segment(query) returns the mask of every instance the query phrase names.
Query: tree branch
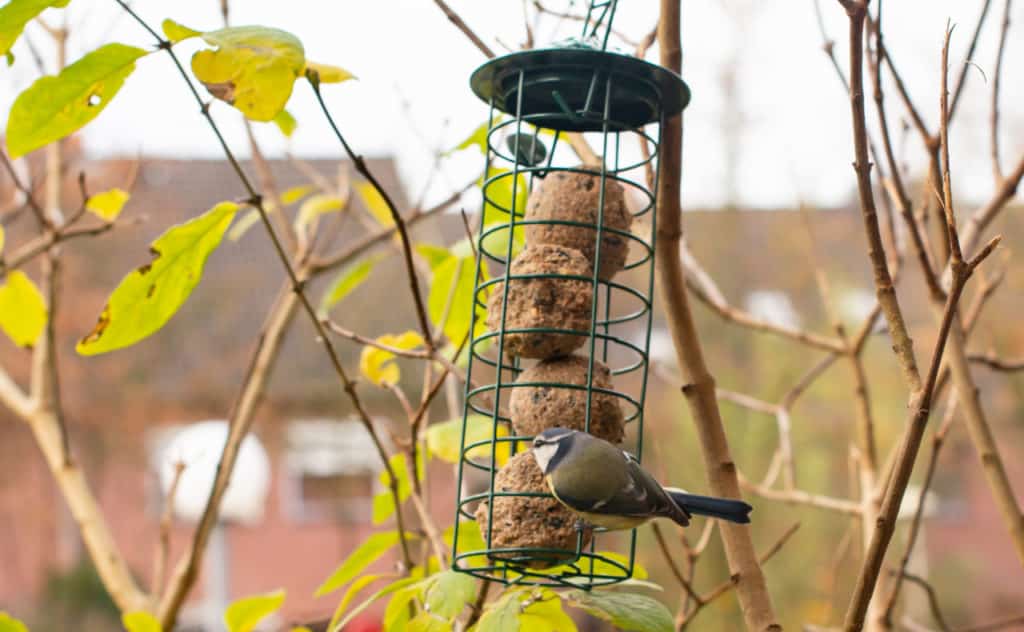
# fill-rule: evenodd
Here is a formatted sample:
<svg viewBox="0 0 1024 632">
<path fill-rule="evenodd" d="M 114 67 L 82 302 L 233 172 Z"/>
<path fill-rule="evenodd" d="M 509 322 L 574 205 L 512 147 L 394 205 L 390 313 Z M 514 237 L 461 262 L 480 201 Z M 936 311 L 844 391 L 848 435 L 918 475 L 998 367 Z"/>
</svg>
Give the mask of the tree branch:
<svg viewBox="0 0 1024 632">
<path fill-rule="evenodd" d="M 741 498 L 736 469 L 731 456 L 715 394 L 715 382 L 706 365 L 687 296 L 685 276 L 680 261 L 681 214 L 680 189 L 682 142 L 682 114 L 665 121 L 661 131 L 661 172 L 658 182 L 655 270 L 677 356 L 686 384 L 683 388 L 699 436 L 710 486 L 714 495 L 729 498 Z M 754 631 L 780 630 L 761 568 L 747 527 L 729 523 L 720 526 L 731 573 L 736 580 L 736 590 L 748 629 Z M 681 25 L 679 0 L 661 0 L 658 37 L 662 65 L 677 73 L 681 67 L 680 29 Z"/>
</svg>

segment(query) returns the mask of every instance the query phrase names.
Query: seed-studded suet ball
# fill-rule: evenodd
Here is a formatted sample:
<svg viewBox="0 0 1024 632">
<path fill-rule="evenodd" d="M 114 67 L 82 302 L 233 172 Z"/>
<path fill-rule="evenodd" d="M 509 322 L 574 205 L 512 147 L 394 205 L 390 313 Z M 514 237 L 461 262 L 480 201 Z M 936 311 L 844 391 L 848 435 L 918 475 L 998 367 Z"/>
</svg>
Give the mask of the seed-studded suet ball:
<svg viewBox="0 0 1024 632">
<path fill-rule="evenodd" d="M 541 386 L 513 386 L 509 402 L 511 422 L 516 435 L 536 436 L 548 428 L 559 426 L 581 431 L 586 430 L 588 358 L 576 355 L 542 361 L 525 371 L 516 380 L 517 384 L 546 383 Z M 593 390 L 591 402 L 589 433 L 612 443 L 620 443 L 624 433 L 623 414 L 617 396 Z M 601 362 L 594 360 L 592 385 L 596 389 L 614 390 L 609 368 Z"/>
<path fill-rule="evenodd" d="M 581 251 L 593 263 L 596 252 L 601 183 L 600 175 L 570 171 L 561 171 L 548 174 L 529 196 L 525 213 L 525 220 L 554 220 L 580 222 L 594 227 L 559 224 L 525 224 L 526 243 L 560 245 Z M 627 208 L 622 185 L 611 177 L 606 175 L 599 276 L 603 280 L 609 279 L 622 269 L 626 261 L 629 247 L 629 238 L 606 229 L 614 229 L 629 232 L 632 222 L 632 216 Z"/>
<path fill-rule="evenodd" d="M 583 345 L 589 333 L 593 299 L 592 282 L 581 279 L 543 277 L 523 279 L 511 279 L 504 322 L 504 351 L 507 355 L 541 359 L 566 355 Z M 511 262 L 510 271 L 512 275 L 548 274 L 587 277 L 591 274 L 590 264 L 582 253 L 576 250 L 554 245 L 538 244 L 528 246 Z M 491 331 L 498 331 L 502 323 L 502 305 L 505 284 L 497 284 L 489 297 L 486 324 Z M 549 328 L 569 331 L 555 332 L 510 332 L 511 329 Z"/>
<path fill-rule="evenodd" d="M 575 555 L 578 533 L 584 534 L 581 548 L 589 545 L 591 530 L 578 531 L 576 527 L 577 516 L 553 497 L 503 496 L 494 497 L 493 520 L 490 549 L 512 548 L 561 549 L 566 553 L 549 552 L 491 553 L 492 557 L 502 559 L 531 558 L 523 564 L 533 568 L 543 568 L 556 565 Z M 551 494 L 531 450 L 514 455 L 496 475 L 494 483 L 494 492 L 531 492 Z M 475 515 L 483 538 L 487 541 L 488 521 L 488 502 L 483 500 L 477 508 Z"/>
</svg>

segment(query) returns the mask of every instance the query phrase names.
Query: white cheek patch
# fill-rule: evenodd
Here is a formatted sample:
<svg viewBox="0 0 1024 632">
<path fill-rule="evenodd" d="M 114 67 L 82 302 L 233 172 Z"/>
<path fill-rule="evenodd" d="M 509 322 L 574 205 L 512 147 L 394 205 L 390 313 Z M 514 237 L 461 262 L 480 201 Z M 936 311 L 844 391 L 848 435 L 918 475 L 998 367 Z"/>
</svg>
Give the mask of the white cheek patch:
<svg viewBox="0 0 1024 632">
<path fill-rule="evenodd" d="M 556 444 L 543 444 L 533 448 L 533 453 L 538 465 L 542 471 L 546 471 L 549 463 L 557 451 L 558 447 Z"/>
</svg>

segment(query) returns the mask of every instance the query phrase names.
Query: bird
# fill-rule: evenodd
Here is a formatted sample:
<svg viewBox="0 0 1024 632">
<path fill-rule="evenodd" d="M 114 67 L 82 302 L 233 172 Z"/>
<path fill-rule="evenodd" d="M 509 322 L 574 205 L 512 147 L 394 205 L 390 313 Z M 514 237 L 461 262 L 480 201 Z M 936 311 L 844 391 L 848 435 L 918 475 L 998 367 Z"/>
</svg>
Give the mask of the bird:
<svg viewBox="0 0 1024 632">
<path fill-rule="evenodd" d="M 686 527 L 693 515 L 702 515 L 742 524 L 749 523 L 751 506 L 743 501 L 690 494 L 680 489 L 663 487 L 639 463 L 634 456 L 610 443 L 586 433 L 562 427 L 554 427 L 544 431 L 533 439 L 531 450 L 555 499 L 579 515 L 577 529 L 601 527 L 607 530 L 622 530 L 635 528 L 653 518 L 666 517 Z"/>
</svg>

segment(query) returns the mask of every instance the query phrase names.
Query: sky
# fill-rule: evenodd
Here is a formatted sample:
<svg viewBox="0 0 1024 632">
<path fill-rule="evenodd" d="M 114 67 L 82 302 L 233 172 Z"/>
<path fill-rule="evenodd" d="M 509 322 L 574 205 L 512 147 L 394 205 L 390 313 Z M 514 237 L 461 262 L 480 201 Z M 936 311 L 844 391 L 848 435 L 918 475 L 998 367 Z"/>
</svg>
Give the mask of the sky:
<svg viewBox="0 0 1024 632">
<path fill-rule="evenodd" d="M 749 208 L 780 208 L 803 202 L 824 207 L 848 203 L 854 191 L 849 104 L 823 49 L 812 0 L 692 0 L 683 4 L 684 76 L 694 95 L 686 117 L 683 188 L 684 206 L 706 208 L 730 203 Z M 232 24 L 264 24 L 290 31 L 302 39 L 308 59 L 343 66 L 359 80 L 323 88 L 328 105 L 351 146 L 367 156 L 395 156 L 409 198 L 439 199 L 483 170 L 480 155 L 467 152 L 442 160 L 435 175 L 436 154 L 456 144 L 486 119 L 487 109 L 469 90 L 468 76 L 485 58 L 430 0 L 292 0 L 285 2 L 234 0 Z M 134 155 L 217 158 L 219 149 L 166 55 L 143 58 L 119 95 L 84 132 L 85 145 L 91 156 Z M 953 77 L 967 62 L 966 51 L 982 0 L 891 0 L 884 5 L 886 41 L 925 120 L 934 127 L 937 121 L 940 53 L 947 20 L 956 25 L 950 56 Z M 969 64 L 969 81 L 950 141 L 956 195 L 972 204 L 984 201 L 993 188 L 989 158 L 988 119 L 996 40 L 1004 2 L 994 0 L 982 41 Z M 288 151 L 303 157 L 338 158 L 343 157 L 307 86 L 299 81 L 288 107 L 300 124 L 292 139 L 286 139 L 271 125 L 258 125 L 258 137 L 268 156 L 279 157 Z M 111 40 L 150 47 L 146 32 L 120 12 L 114 0 L 74 0 L 67 10 L 72 32 L 69 60 Z M 525 38 L 522 0 L 449 0 L 450 4 L 498 54 L 519 48 Z M 1008 38 L 1002 93 L 1004 165 L 1018 160 L 1024 149 L 1024 82 L 1015 79 L 1024 71 L 1024 36 L 1019 26 Z M 218 0 L 136 1 L 132 6 L 154 27 L 166 16 L 203 31 L 221 26 Z M 13 68 L 0 70 L 0 110 L 6 111 L 16 95 L 37 77 L 24 42 L 13 49 L 20 59 Z M 622 0 L 614 27 L 639 40 L 656 22 L 657 1 Z M 886 85 L 892 128 L 913 177 L 923 170 L 919 138 L 897 133 L 904 111 L 891 85 Z M 836 53 L 845 67 L 847 19 L 836 0 L 820 0 L 826 31 L 837 40 Z M 249 154 L 238 112 L 219 102 L 212 111 L 239 155 Z M 578 24 L 545 16 L 534 34 L 539 45 L 578 33 Z M 36 25 L 27 34 L 43 50 L 47 38 Z M 195 40 L 178 46 L 185 60 L 199 47 Z M 549 0 L 545 6 L 565 11 L 572 4 L 566 0 Z M 1012 18 L 1024 25 L 1024 4 L 1016 3 Z M 59 12 L 48 10 L 46 18 L 57 21 Z M 647 57 L 657 61 L 657 46 Z M 725 90 L 730 76 L 735 89 Z"/>
</svg>

